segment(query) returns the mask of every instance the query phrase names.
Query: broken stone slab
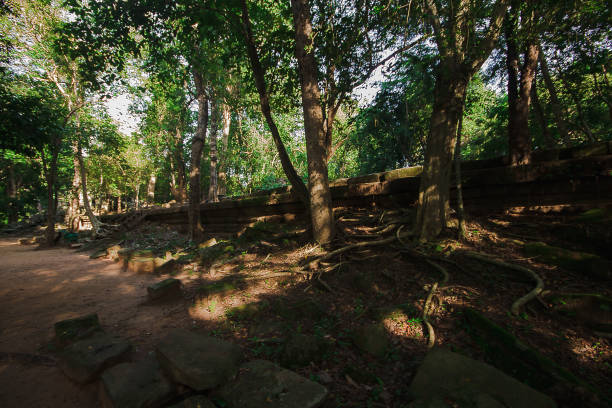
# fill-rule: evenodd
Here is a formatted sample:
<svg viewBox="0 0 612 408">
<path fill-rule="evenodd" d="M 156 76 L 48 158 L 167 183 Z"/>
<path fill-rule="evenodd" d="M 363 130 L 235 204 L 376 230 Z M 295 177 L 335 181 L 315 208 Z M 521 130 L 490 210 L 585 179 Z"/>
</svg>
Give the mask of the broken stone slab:
<svg viewBox="0 0 612 408">
<path fill-rule="evenodd" d="M 166 258 L 162 258 L 158 257 L 154 259 L 155 268 L 155 272 L 161 274 L 172 274 L 178 271 L 182 265 L 176 260 L 171 258 L 167 256 Z"/>
<path fill-rule="evenodd" d="M 151 257 L 133 256 L 127 261 L 127 271 L 132 273 L 141 274 L 151 274 L 155 272 L 155 265 L 154 258 Z"/>
<path fill-rule="evenodd" d="M 370 324 L 359 327 L 355 329 L 352 335 L 352 339 L 355 346 L 363 352 L 368 353 L 376 357 L 380 358 L 384 356 L 388 348 L 388 344 L 387 333 L 383 325 L 379 324 Z"/>
<path fill-rule="evenodd" d="M 70 378 L 76 382 L 82 384 L 90 382 L 96 379 L 99 374 L 106 369 L 126 360 L 131 349 L 131 345 L 126 341 L 109 336 L 105 334 L 100 334 L 91 338 L 79 341 L 66 348 L 60 355 L 59 365 L 63 372 Z"/>
<path fill-rule="evenodd" d="M 281 355 L 281 362 L 283 366 L 291 368 L 296 367 L 302 367 L 307 365 L 311 362 L 317 362 L 321 360 L 325 352 L 327 345 L 323 338 L 313 335 L 302 334 L 298 333 L 290 337 L 284 345 Z"/>
<path fill-rule="evenodd" d="M 209 399 L 204 396 L 200 395 L 195 395 L 184 400 L 176 404 L 170 406 L 167 408 L 217 408 Z"/>
<path fill-rule="evenodd" d="M 612 262 L 593 254 L 575 251 L 548 245 L 541 242 L 532 242 L 524 245 L 524 250 L 527 256 L 536 257 L 538 261 L 566 268 L 570 270 L 600 279 L 607 279 L 612 278 Z"/>
<path fill-rule="evenodd" d="M 612 299 L 599 294 L 581 293 L 552 293 L 545 296 L 552 301 L 554 310 L 565 314 L 576 319 L 578 323 L 583 323 L 595 330 L 599 331 L 612 333 Z"/>
<path fill-rule="evenodd" d="M 98 315 L 94 313 L 76 318 L 59 321 L 54 324 L 55 338 L 56 347 L 63 348 L 76 341 L 86 338 L 103 331 L 100 325 Z"/>
<path fill-rule="evenodd" d="M 147 408 L 162 407 L 173 396 L 174 387 L 163 375 L 156 360 L 151 358 L 140 362 L 132 363 L 121 363 L 105 371 L 101 376 L 100 391 L 100 398 L 104 408 Z"/>
<path fill-rule="evenodd" d="M 557 385 L 563 386 L 572 385 L 583 387 L 599 395 L 599 391 L 590 384 L 579 378 L 569 371 L 560 366 L 554 361 L 518 340 L 515 336 L 475 310 L 466 307 L 464 314 L 466 322 L 469 328 L 468 333 L 480 347 L 492 365 L 522 382 L 538 390 L 546 390 Z"/>
<path fill-rule="evenodd" d="M 171 331 L 156 347 L 156 354 L 161 366 L 175 382 L 186 385 L 197 391 L 209 390 L 223 384 L 236 375 L 238 368 L 243 357 L 241 349 L 237 345 L 219 339 L 190 332 L 186 330 L 177 329 Z"/>
<path fill-rule="evenodd" d="M 429 400 L 439 397 L 452 400 L 462 406 L 475 406 L 479 402 L 489 404 L 484 406 L 495 407 L 494 401 L 499 405 L 509 408 L 553 408 L 557 406 L 551 398 L 535 390 L 489 365 L 444 349 L 434 349 L 428 353 L 411 384 L 408 391 L 418 400 Z"/>
<path fill-rule="evenodd" d="M 105 249 L 101 249 L 96 251 L 90 255 L 90 259 L 98 259 L 106 256 L 107 252 Z"/>
<path fill-rule="evenodd" d="M 225 402 L 228 408 L 258 408 L 262 407 L 275 408 L 315 408 L 321 405 L 328 393 L 327 389 L 323 386 L 307 379 L 289 370 L 280 367 L 267 360 L 254 360 L 243 364 L 240 368 L 240 374 L 234 380 L 220 388 L 215 394 Z"/>
<path fill-rule="evenodd" d="M 19 244 L 22 245 L 34 245 L 36 242 L 36 238 L 34 237 L 32 238 L 23 238 L 19 239 Z"/>
<path fill-rule="evenodd" d="M 106 253 L 107 257 L 113 260 L 117 260 L 119 251 L 123 250 L 122 249 L 120 245 L 113 245 L 107 248 L 106 249 Z"/>
<path fill-rule="evenodd" d="M 229 279 L 219 281 L 209 284 L 200 286 L 197 291 L 197 303 L 202 307 L 207 307 L 214 302 L 219 302 L 239 291 L 240 280 Z"/>
<path fill-rule="evenodd" d="M 199 249 L 207 248 L 213 246 L 217 244 L 217 240 L 213 237 L 197 245 Z"/>
<path fill-rule="evenodd" d="M 162 299 L 182 298 L 181 285 L 181 281 L 173 278 L 169 278 L 151 285 L 147 287 L 148 299 L 151 301 Z"/>
</svg>

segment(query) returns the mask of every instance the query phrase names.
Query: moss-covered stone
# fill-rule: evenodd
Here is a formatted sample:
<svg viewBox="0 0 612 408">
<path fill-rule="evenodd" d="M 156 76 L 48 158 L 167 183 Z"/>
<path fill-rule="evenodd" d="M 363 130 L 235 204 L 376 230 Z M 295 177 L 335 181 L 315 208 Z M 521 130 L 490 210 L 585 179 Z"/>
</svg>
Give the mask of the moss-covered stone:
<svg viewBox="0 0 612 408">
<path fill-rule="evenodd" d="M 524 245 L 524 250 L 527 256 L 533 257 L 537 257 L 538 261 L 558 266 L 594 277 L 605 279 L 612 277 L 612 266 L 609 261 L 596 255 L 583 252 L 572 251 L 562 248 L 551 246 L 541 242 L 532 242 Z"/>
<path fill-rule="evenodd" d="M 368 324 L 355 329 L 351 337 L 355 346 L 363 352 L 367 353 L 379 358 L 383 357 L 388 350 L 389 344 L 385 328 L 379 324 Z"/>
<path fill-rule="evenodd" d="M 106 251 L 105 249 L 101 249 L 96 251 L 90 255 L 90 259 L 98 259 L 106 256 Z"/>
<path fill-rule="evenodd" d="M 158 258 L 154 258 L 155 272 L 161 274 L 172 274 L 176 272 L 181 268 L 181 264 L 177 260 L 170 258 L 171 259 L 166 258 L 162 258 L 156 257 Z"/>
<path fill-rule="evenodd" d="M 198 249 L 198 251 L 194 258 L 197 263 L 203 266 L 209 266 L 216 261 L 223 259 L 228 258 L 235 252 L 235 247 L 231 243 L 225 242 L 220 242 L 216 244 L 209 247 Z"/>
<path fill-rule="evenodd" d="M 106 249 L 106 253 L 107 257 L 113 260 L 116 260 L 118 256 L 118 252 L 122 249 L 120 245 L 113 245 L 107 248 Z"/>
<path fill-rule="evenodd" d="M 595 330 L 612 333 L 612 299 L 598 294 L 582 293 L 565 293 L 553 295 L 549 298 L 552 303 L 555 310 L 565 314 L 570 317 L 575 318 L 579 324 L 585 324 Z"/>
<path fill-rule="evenodd" d="M 217 244 L 217 240 L 213 237 L 199 244 L 198 243 L 198 248 L 201 249 L 210 247 L 216 244 Z"/>
<path fill-rule="evenodd" d="M 91 336 L 96 333 L 102 332 L 102 329 L 100 325 L 98 315 L 94 313 L 76 318 L 59 321 L 54 324 L 55 338 L 55 342 L 58 347 L 62 348 L 73 342 L 90 337 Z"/>
<path fill-rule="evenodd" d="M 321 305 L 311 299 L 305 299 L 292 303 L 288 303 L 281 301 L 277 303 L 274 307 L 279 315 L 287 320 L 292 321 L 303 319 L 310 319 L 316 321 L 328 315 Z"/>
<path fill-rule="evenodd" d="M 141 274 L 150 274 L 155 272 L 155 265 L 154 258 L 150 257 L 136 257 L 132 256 L 127 262 L 127 271 L 132 273 Z"/>
<path fill-rule="evenodd" d="M 347 365 L 343 370 L 343 374 L 348 375 L 352 379 L 358 383 L 362 384 L 373 385 L 378 384 L 378 377 L 370 371 L 366 369 L 362 368 L 357 368 L 351 365 Z"/>
<path fill-rule="evenodd" d="M 147 287 L 148 299 L 152 301 L 160 299 L 180 298 L 182 296 L 181 287 L 181 283 L 179 279 L 170 278 L 156 283 Z"/>
<path fill-rule="evenodd" d="M 407 178 L 416 177 L 420 176 L 423 170 L 423 166 L 417 166 L 413 167 L 401 168 L 384 173 L 384 180 L 389 181 L 401 178 Z"/>
<path fill-rule="evenodd" d="M 284 345 L 281 355 L 281 364 L 286 367 L 291 368 L 306 366 L 312 362 L 317 362 L 321 361 L 326 351 L 327 343 L 321 338 L 313 335 L 301 334 L 297 333 L 290 337 Z"/>
<path fill-rule="evenodd" d="M 601 208 L 594 208 L 586 211 L 582 213 L 577 217 L 577 221 L 581 222 L 592 223 L 600 222 L 606 220 L 612 219 L 612 214 L 605 209 Z"/>
<path fill-rule="evenodd" d="M 231 319 L 236 320 L 243 320 L 250 319 L 256 316 L 262 311 L 263 305 L 257 301 L 253 303 L 248 303 L 244 304 L 231 308 L 226 311 L 226 316 Z"/>
<path fill-rule="evenodd" d="M 464 312 L 468 332 L 485 353 L 490 363 L 507 374 L 539 390 L 546 390 L 560 380 L 585 387 L 594 391 L 593 387 L 575 376 L 570 372 L 559 366 L 553 361 L 521 342 L 513 335 L 476 311 L 468 308 Z"/>
</svg>

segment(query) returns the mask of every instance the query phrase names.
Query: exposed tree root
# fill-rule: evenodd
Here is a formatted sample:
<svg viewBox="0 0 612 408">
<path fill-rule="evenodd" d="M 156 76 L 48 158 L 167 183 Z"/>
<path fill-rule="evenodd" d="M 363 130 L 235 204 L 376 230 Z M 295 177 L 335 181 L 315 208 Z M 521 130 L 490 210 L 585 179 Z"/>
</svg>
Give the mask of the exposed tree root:
<svg viewBox="0 0 612 408">
<path fill-rule="evenodd" d="M 527 268 L 517 265 L 507 263 L 491 257 L 489 255 L 468 251 L 463 252 L 463 254 L 468 257 L 509 269 L 515 270 L 523 273 L 531 277 L 536 283 L 536 285 L 533 290 L 528 293 L 524 296 L 516 300 L 511 307 L 511 311 L 513 315 L 518 316 L 520 312 L 520 308 L 528 302 L 536 298 L 543 291 L 544 283 L 538 274 Z"/>
<path fill-rule="evenodd" d="M 426 299 L 423 311 L 423 315 L 422 319 L 428 330 L 428 348 L 432 348 L 434 346 L 436 337 L 435 336 L 435 332 L 431 324 L 428 319 L 429 314 L 429 310 L 433 296 L 436 291 L 438 287 L 438 282 L 435 282 L 432 287 Z"/>
<path fill-rule="evenodd" d="M 449 279 L 449 275 L 445 268 L 426 258 L 426 262 L 430 265 L 436 269 L 443 275 L 443 279 L 440 283 L 440 286 L 444 286 L 448 281 Z"/>
</svg>

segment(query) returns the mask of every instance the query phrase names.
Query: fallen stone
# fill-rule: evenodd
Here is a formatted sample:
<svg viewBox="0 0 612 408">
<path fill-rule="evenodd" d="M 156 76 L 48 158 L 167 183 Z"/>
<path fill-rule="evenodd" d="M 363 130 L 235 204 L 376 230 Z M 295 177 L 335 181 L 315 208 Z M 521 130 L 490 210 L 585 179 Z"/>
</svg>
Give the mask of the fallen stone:
<svg viewBox="0 0 612 408">
<path fill-rule="evenodd" d="M 242 359 L 242 352 L 237 345 L 212 337 L 196 334 L 185 330 L 177 329 L 170 332 L 156 347 L 156 354 L 161 366 L 170 376 L 174 381 L 188 386 L 197 391 L 208 390 L 223 384 L 236 375 L 240 363 Z"/>
<path fill-rule="evenodd" d="M 107 257 L 113 260 L 117 260 L 118 256 L 118 252 L 122 249 L 120 245 L 114 245 L 107 248 L 106 249 L 106 253 Z"/>
<path fill-rule="evenodd" d="M 236 379 L 220 388 L 216 394 L 226 403 L 228 408 L 259 408 L 263 407 L 274 408 L 314 408 L 320 406 L 327 395 L 327 389 L 323 386 L 307 379 L 291 371 L 282 368 L 268 361 L 262 360 L 255 360 L 244 364 L 240 368 L 240 373 Z"/>
<path fill-rule="evenodd" d="M 570 293 L 564 294 L 552 294 L 552 301 L 554 309 L 576 319 L 578 323 L 583 323 L 595 330 L 605 332 L 612 332 L 612 299 L 598 294 L 578 293 Z"/>
<path fill-rule="evenodd" d="M 19 244 L 22 245 L 34 245 L 35 243 L 35 238 L 22 238 L 20 239 L 19 240 Z"/>
<path fill-rule="evenodd" d="M 137 256 L 132 256 L 127 262 L 127 271 L 132 273 L 141 274 L 150 274 L 155 272 L 155 267 L 154 258 Z"/>
<path fill-rule="evenodd" d="M 236 293 L 239 289 L 238 287 L 239 281 L 229 280 L 223 280 L 211 284 L 200 286 L 197 293 L 198 303 L 203 307 L 207 307 L 213 302 L 217 303 L 230 296 Z"/>
<path fill-rule="evenodd" d="M 62 348 L 76 341 L 84 339 L 102 331 L 97 314 L 90 314 L 80 317 L 61 321 L 54 324 L 55 338 L 55 342 L 58 347 Z"/>
<path fill-rule="evenodd" d="M 107 255 L 107 251 L 104 249 L 100 249 L 90 255 L 90 259 L 96 259 L 104 257 Z"/>
<path fill-rule="evenodd" d="M 114 338 L 105 334 L 100 334 L 91 338 L 79 341 L 66 348 L 60 355 L 59 365 L 63 372 L 70 378 L 76 382 L 82 384 L 94 381 L 102 371 L 125 360 L 131 349 L 131 345 L 127 342 L 123 340 Z"/>
<path fill-rule="evenodd" d="M 186 399 L 178 403 L 168 407 L 169 408 L 217 408 L 209 399 L 204 396 L 197 395 Z"/>
<path fill-rule="evenodd" d="M 159 258 L 154 258 L 155 272 L 161 274 L 171 274 L 179 270 L 181 264 L 176 260 L 169 257 L 165 258 Z"/>
<path fill-rule="evenodd" d="M 133 363 L 121 363 L 105 371 L 101 376 L 100 391 L 100 397 L 104 408 L 146 408 L 161 407 L 172 397 L 174 389 L 172 385 L 163 375 L 156 360 L 149 359 L 144 361 Z"/>
<path fill-rule="evenodd" d="M 200 249 L 207 248 L 217 244 L 217 240 L 215 238 L 211 238 L 199 244 L 198 247 Z"/>
<path fill-rule="evenodd" d="M 525 243 L 524 250 L 527 256 L 538 257 L 538 261 L 563 267 L 573 271 L 597 278 L 602 279 L 607 279 L 612 278 L 612 262 L 593 254 L 568 250 L 563 248 L 551 246 L 541 242 Z"/>
<path fill-rule="evenodd" d="M 151 285 L 147 287 L 148 297 L 150 301 L 162 299 L 182 298 L 181 285 L 181 281 L 173 278 L 169 278 Z"/>
<path fill-rule="evenodd" d="M 355 329 L 352 336 L 353 343 L 363 352 L 368 353 L 379 358 L 384 356 L 388 347 L 388 342 L 386 330 L 381 324 L 369 324 Z"/>
<path fill-rule="evenodd" d="M 448 401 L 452 400 L 461 406 L 470 406 L 519 408 L 551 408 L 556 407 L 555 402 L 549 397 L 533 389 L 489 365 L 449 351 L 444 349 L 434 349 L 428 353 L 410 386 L 409 391 L 415 399 L 426 400 L 441 397 Z M 477 405 L 478 401 L 482 405 Z"/>
<path fill-rule="evenodd" d="M 294 334 L 285 344 L 281 356 L 281 361 L 283 366 L 291 368 L 296 367 L 302 367 L 307 365 L 311 362 L 317 362 L 321 360 L 325 351 L 327 345 L 323 339 L 314 335 L 298 334 Z"/>
</svg>

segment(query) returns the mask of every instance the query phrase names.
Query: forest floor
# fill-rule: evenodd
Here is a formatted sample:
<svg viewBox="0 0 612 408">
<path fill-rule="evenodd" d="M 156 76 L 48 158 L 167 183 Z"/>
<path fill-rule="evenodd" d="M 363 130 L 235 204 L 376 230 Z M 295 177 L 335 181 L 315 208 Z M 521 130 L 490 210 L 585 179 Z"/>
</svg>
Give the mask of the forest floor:
<svg viewBox="0 0 612 408">
<path fill-rule="evenodd" d="M 0 238 L 0 407 L 95 407 L 99 405 L 96 385 L 76 386 L 63 376 L 49 347 L 54 322 L 96 312 L 104 329 L 133 343 L 135 360 L 146 357 L 170 328 L 188 328 L 240 343 L 248 358 L 272 359 L 326 386 L 330 393 L 324 407 L 405 407 L 410 399 L 408 387 L 428 349 L 429 334 L 423 320 L 423 308 L 435 282 L 441 287 L 433 295 L 428 320 L 435 331 L 435 344 L 493 364 L 496 360 L 473 334 L 475 330 L 466 322 L 465 311 L 473 308 L 522 342 L 600 391 L 598 396 L 585 385 L 539 384 L 561 407 L 606 406 L 612 382 L 612 342 L 608 334 L 593 328 L 583 310 L 566 310 L 550 296 L 529 302 L 516 317 L 510 311 L 513 302 L 531 290 L 535 284 L 520 272 L 471 258 L 465 250 L 488 254 L 504 262 L 527 267 L 542 277 L 544 289 L 558 293 L 587 293 L 612 298 L 610 280 L 592 278 L 576 261 L 560 267 L 542 261 L 548 256 L 525 253 L 526 244 L 540 242 L 566 249 L 597 254 L 605 261 L 595 268 L 609 267 L 610 218 L 589 215 L 525 214 L 507 212 L 469 218 L 466 237 L 461 243 L 448 236 L 435 244 L 407 249 L 397 241 L 381 246 L 357 248 L 330 259 L 335 269 L 320 275 L 296 273 L 304 270 L 304 260 L 326 253 L 299 236 L 261 237 L 242 245 L 231 243 L 230 255 L 209 261 L 189 255 L 186 238 L 162 226 L 145 224 L 122 238 L 125 246 L 155 247 L 158 252 L 182 252 L 183 267 L 166 275 L 138 275 L 125 272 L 119 264 L 107 259 L 90 259 L 88 255 L 64 248 L 47 250 L 18 245 L 16 236 Z M 380 234 L 381 225 L 410 219 L 409 214 L 368 210 L 337 212 L 338 240 L 333 247 L 392 236 L 394 230 Z M 158 304 L 148 304 L 146 286 L 172 275 L 183 283 L 183 300 Z M 358 332 L 378 333 L 376 327 L 384 328 L 383 340 L 367 352 L 368 346 L 359 346 Z M 224 287 L 222 296 L 202 296 L 202 291 Z M 611 323 L 608 304 L 600 304 L 604 323 Z M 442 266 L 450 276 L 445 283 L 437 265 Z"/>
</svg>

